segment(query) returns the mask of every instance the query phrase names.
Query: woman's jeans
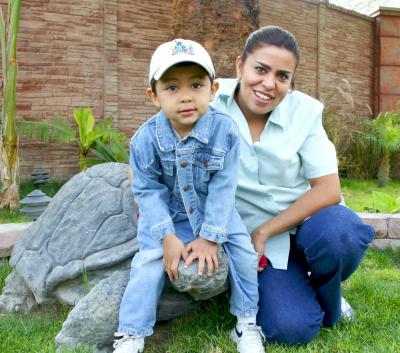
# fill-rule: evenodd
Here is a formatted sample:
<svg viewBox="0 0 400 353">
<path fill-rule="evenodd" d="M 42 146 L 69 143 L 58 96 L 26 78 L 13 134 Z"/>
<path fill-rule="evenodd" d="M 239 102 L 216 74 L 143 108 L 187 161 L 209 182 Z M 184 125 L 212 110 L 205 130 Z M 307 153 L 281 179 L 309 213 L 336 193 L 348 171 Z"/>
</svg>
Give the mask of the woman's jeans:
<svg viewBox="0 0 400 353">
<path fill-rule="evenodd" d="M 375 233 L 372 227 L 363 223 L 361 219 L 347 207 L 339 205 L 335 205 L 320 210 L 298 227 L 296 234 L 292 235 L 289 261 L 287 270 L 278 270 L 269 266 L 259 274 L 259 289 L 260 299 L 257 320 L 269 341 L 291 344 L 308 343 L 317 335 L 322 325 L 331 326 L 341 320 L 341 282 L 347 279 L 357 269 L 364 254 Z"/>
</svg>

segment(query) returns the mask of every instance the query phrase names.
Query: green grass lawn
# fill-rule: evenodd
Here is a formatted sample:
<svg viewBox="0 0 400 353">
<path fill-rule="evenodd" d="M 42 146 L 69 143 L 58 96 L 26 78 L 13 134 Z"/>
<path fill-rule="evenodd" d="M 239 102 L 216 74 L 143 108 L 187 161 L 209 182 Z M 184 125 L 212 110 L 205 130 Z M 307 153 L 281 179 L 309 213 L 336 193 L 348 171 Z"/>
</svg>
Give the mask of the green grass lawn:
<svg viewBox="0 0 400 353">
<path fill-rule="evenodd" d="M 266 343 L 267 353 L 399 353 L 400 342 L 400 251 L 369 249 L 361 267 L 343 286 L 344 295 L 352 305 L 356 312 L 356 322 L 343 322 L 330 329 L 324 328 L 313 342 L 307 345 L 293 347 Z M 201 302 L 196 310 L 185 316 L 156 326 L 155 336 L 146 342 L 146 353 L 235 353 L 235 347 L 228 337 L 228 333 L 234 324 L 234 318 L 229 314 L 226 296 L 222 295 L 209 301 Z M 51 307 L 46 309 L 42 308 L 34 313 L 27 315 L 0 314 L 0 353 L 46 353 L 55 352 L 54 338 L 67 314 L 67 308 Z M 10 270 L 6 262 L 0 269 L 0 289 L 2 287 L 4 279 Z M 65 352 L 84 353 L 91 352 L 90 348 L 72 349 Z"/>
<path fill-rule="evenodd" d="M 377 191 L 386 193 L 391 195 L 396 198 L 400 196 L 400 180 L 398 179 L 390 181 L 385 187 L 381 188 L 377 186 L 376 180 L 363 180 L 345 179 L 341 179 L 341 183 L 342 191 L 343 196 L 347 205 L 355 211 L 360 212 L 365 212 L 365 207 L 373 208 L 373 205 L 371 197 L 373 191 Z"/>
</svg>

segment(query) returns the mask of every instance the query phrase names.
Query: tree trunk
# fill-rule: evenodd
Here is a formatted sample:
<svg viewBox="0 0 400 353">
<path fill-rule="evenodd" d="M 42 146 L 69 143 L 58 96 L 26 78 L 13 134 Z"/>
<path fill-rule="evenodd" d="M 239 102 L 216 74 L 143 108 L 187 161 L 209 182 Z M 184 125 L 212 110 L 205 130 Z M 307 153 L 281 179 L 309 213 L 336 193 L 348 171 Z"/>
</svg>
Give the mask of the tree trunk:
<svg viewBox="0 0 400 353">
<path fill-rule="evenodd" d="M 8 0 L 8 26 L 6 26 L 1 8 L 0 9 L 0 32 L 1 54 L 3 81 L 2 114 L 0 128 L 0 208 L 8 206 L 13 210 L 19 210 L 19 160 L 18 156 L 19 142 L 16 127 L 16 87 L 17 65 L 16 59 L 17 45 L 17 37 L 19 24 L 21 0 Z"/>
<path fill-rule="evenodd" d="M 7 141 L 3 141 L 3 137 L 0 135 L 0 208 L 8 206 L 13 210 L 19 210 L 19 171 L 18 148 L 18 140 L 12 144 L 7 144 Z"/>
<path fill-rule="evenodd" d="M 383 187 L 389 182 L 390 178 L 390 154 L 386 152 L 383 155 L 382 160 L 379 166 L 378 175 L 378 185 L 379 187 Z"/>
</svg>

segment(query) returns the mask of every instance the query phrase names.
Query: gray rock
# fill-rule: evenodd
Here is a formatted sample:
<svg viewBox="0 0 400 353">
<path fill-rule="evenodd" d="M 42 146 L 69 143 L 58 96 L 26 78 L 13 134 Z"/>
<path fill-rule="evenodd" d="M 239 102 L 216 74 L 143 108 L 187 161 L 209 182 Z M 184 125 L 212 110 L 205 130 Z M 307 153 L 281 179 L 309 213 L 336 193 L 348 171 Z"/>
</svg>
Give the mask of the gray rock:
<svg viewBox="0 0 400 353">
<path fill-rule="evenodd" d="M 89 346 L 97 345 L 98 351 L 107 351 L 109 345 L 113 340 L 113 333 L 117 330 L 118 322 L 118 309 L 127 283 L 129 278 L 129 270 L 117 271 L 97 284 L 71 311 L 67 319 L 63 324 L 61 331 L 56 335 L 56 342 L 57 346 L 75 346 L 82 344 Z M 157 319 L 168 320 L 183 314 L 189 310 L 194 308 L 194 303 L 192 299 L 183 293 L 178 293 L 170 288 L 168 282 L 164 290 L 157 311 Z M 173 313 L 170 308 L 175 308 Z"/>
<path fill-rule="evenodd" d="M 94 345 L 102 346 L 110 344 L 113 340 L 113 333 L 117 330 L 118 314 L 118 308 L 129 278 L 129 270 L 117 271 L 101 281 L 72 309 L 63 325 L 61 330 L 56 337 L 57 346 L 64 345 L 72 346 L 84 343 L 89 346 Z"/>
<path fill-rule="evenodd" d="M 4 312 L 29 312 L 33 306 L 57 301 L 74 306 L 56 339 L 59 346 L 97 345 L 99 350 L 107 351 L 112 343 L 112 335 L 116 328 L 120 301 L 128 280 L 131 259 L 138 250 L 138 245 L 136 237 L 137 223 L 136 215 L 138 210 L 132 196 L 128 179 L 128 166 L 120 163 L 106 163 L 91 168 L 73 177 L 63 186 L 52 200 L 46 210 L 23 234 L 16 243 L 10 261 L 13 271 L 7 278 L 3 293 L 0 297 L 0 310 Z M 177 292 L 167 283 L 157 309 L 157 320 L 167 320 L 181 315 L 195 306 L 193 298 L 186 294 Z M 204 294 L 218 293 L 220 289 L 219 280 L 210 282 L 207 276 L 190 281 L 190 273 L 182 271 L 182 283 L 178 289 L 191 293 L 197 298 L 204 298 Z M 218 290 L 206 288 L 218 284 Z"/>
<path fill-rule="evenodd" d="M 205 300 L 213 297 L 223 292 L 229 288 L 228 271 L 228 259 L 226 254 L 221 246 L 219 246 L 217 256 L 219 265 L 218 269 L 214 270 L 213 274 L 210 278 L 207 274 L 207 266 L 206 266 L 202 276 L 198 275 L 198 260 L 194 261 L 187 269 L 182 259 L 179 263 L 178 270 L 179 277 L 178 280 L 171 282 L 172 287 L 181 292 L 187 292 L 196 300 Z"/>
<path fill-rule="evenodd" d="M 76 278 L 89 271 L 112 267 L 132 257 L 137 250 L 136 229 L 136 221 L 135 217 L 137 210 L 130 191 L 130 187 L 127 177 L 127 165 L 111 163 L 92 167 L 85 173 L 81 173 L 75 176 L 61 188 L 42 215 L 22 236 L 16 243 L 10 262 L 12 266 L 24 280 L 33 293 L 37 302 L 42 304 L 52 300 L 54 289 L 61 283 Z"/>
<path fill-rule="evenodd" d="M 16 271 L 12 271 L 5 281 L 2 294 L 0 297 L 0 312 L 10 312 L 27 313 L 33 308 L 37 306 L 37 304 L 32 293 L 23 280 L 23 279 Z"/>
</svg>

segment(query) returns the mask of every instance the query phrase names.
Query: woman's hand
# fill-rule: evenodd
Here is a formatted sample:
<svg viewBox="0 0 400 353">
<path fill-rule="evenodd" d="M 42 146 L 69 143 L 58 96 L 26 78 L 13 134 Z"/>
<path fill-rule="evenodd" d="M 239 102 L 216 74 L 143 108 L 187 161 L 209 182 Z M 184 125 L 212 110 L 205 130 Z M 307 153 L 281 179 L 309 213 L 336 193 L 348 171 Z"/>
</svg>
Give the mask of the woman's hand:
<svg viewBox="0 0 400 353">
<path fill-rule="evenodd" d="M 207 264 L 207 272 L 208 276 L 212 276 L 214 269 L 218 269 L 219 265 L 217 257 L 217 244 L 208 240 L 200 237 L 188 244 L 186 249 L 189 253 L 191 251 L 185 263 L 186 266 L 190 266 L 194 260 L 198 258 L 199 261 L 198 266 L 198 275 L 202 275 L 204 270 L 205 264 Z"/>
<path fill-rule="evenodd" d="M 173 281 L 178 279 L 178 267 L 181 256 L 185 261 L 188 257 L 188 253 L 186 250 L 184 243 L 177 237 L 175 233 L 167 235 L 162 241 L 163 245 L 163 254 L 164 252 L 163 258 L 164 268 L 167 273 L 170 280 Z"/>
<path fill-rule="evenodd" d="M 265 250 L 265 243 L 268 238 L 265 233 L 262 227 L 262 226 L 256 228 L 253 232 L 251 236 L 251 240 L 256 251 L 258 255 L 258 272 L 260 272 L 264 270 L 267 266 L 267 260 L 264 254 Z"/>
<path fill-rule="evenodd" d="M 267 239 L 268 238 L 263 230 L 260 225 L 260 227 L 255 228 L 251 235 L 251 240 L 253 244 L 255 251 L 260 255 L 264 253 L 265 245 L 265 243 Z"/>
</svg>

